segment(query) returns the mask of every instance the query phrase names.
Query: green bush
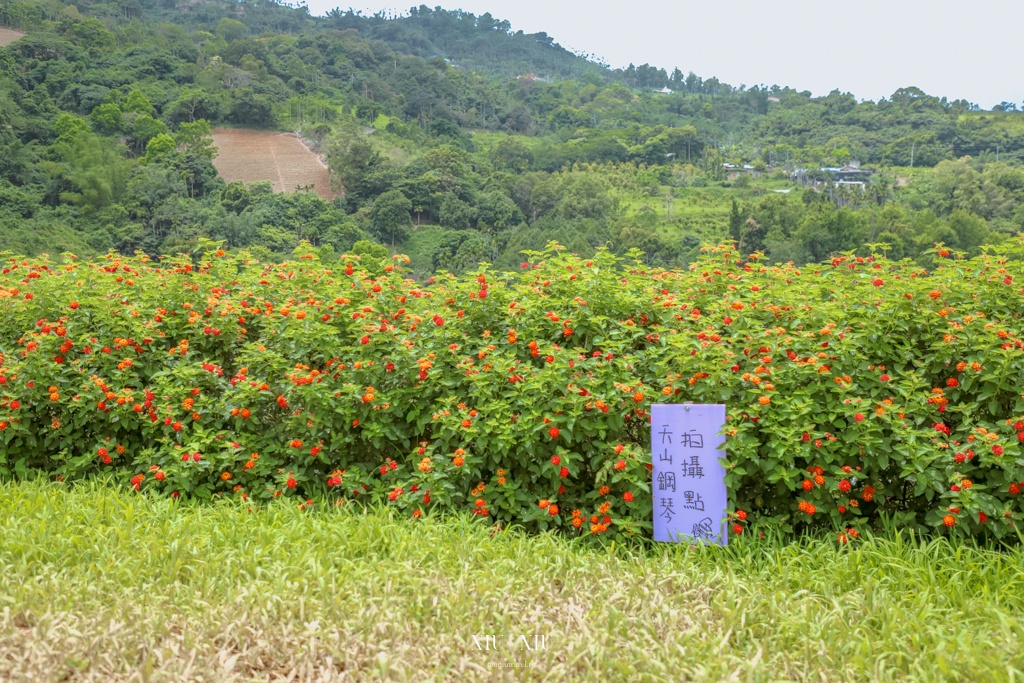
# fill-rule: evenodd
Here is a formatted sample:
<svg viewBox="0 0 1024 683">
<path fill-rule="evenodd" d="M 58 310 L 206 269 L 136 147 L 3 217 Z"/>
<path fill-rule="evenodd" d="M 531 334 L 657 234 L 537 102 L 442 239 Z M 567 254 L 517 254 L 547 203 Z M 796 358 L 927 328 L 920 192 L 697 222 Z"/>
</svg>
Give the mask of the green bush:
<svg viewBox="0 0 1024 683">
<path fill-rule="evenodd" d="M 1024 368 L 1020 318 L 1023 242 L 1016 239 L 968 261 L 939 248 L 934 272 L 875 256 L 846 256 L 805 268 L 767 266 L 728 247 L 709 248 L 688 271 L 662 271 L 603 252 L 582 260 L 553 245 L 543 253 L 530 253 L 519 274 L 479 272 L 419 283 L 407 278 L 402 256 L 384 262 L 347 255 L 323 265 L 313 252 L 283 264 L 261 264 L 246 256 L 211 251 L 196 261 L 109 257 L 89 263 L 9 259 L 0 276 L 0 473 L 21 476 L 39 472 L 69 481 L 113 470 L 138 489 L 203 498 L 233 495 L 255 500 L 320 493 L 341 499 L 385 501 L 416 516 L 427 506 L 467 509 L 490 521 L 606 538 L 647 538 L 651 528 L 649 406 L 657 401 L 727 404 L 727 479 L 736 533 L 773 528 L 789 532 L 838 533 L 843 541 L 888 516 L 904 527 L 998 538 L 1015 535 L 1024 471 Z"/>
</svg>

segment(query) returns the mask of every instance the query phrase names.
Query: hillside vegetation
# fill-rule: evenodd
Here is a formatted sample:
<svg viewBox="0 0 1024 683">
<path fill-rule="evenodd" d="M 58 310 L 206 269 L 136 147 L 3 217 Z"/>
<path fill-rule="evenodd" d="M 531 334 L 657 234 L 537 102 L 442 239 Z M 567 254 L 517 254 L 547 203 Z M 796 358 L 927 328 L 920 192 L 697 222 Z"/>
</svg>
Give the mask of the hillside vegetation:
<svg viewBox="0 0 1024 683">
<path fill-rule="evenodd" d="M 909 86 L 876 103 L 836 91 L 822 98 L 781 86 L 732 87 L 712 77 L 646 65 L 613 70 L 563 49 L 544 33 L 524 34 L 498 18 L 420 7 L 394 18 L 334 11 L 324 18 L 269 2 L 121 3 L 11 0 L 0 6 L 0 23 L 28 33 L 0 50 L 0 241 L 21 253 L 144 251 L 154 256 L 192 251 L 202 238 L 223 240 L 229 248 L 249 248 L 265 259 L 284 258 L 305 239 L 327 259 L 367 239 L 411 255 L 417 276 L 470 269 L 480 260 L 514 268 L 523 249 L 541 249 L 550 238 L 583 255 L 605 246 L 618 255 L 639 247 L 653 266 L 692 263 L 701 245 L 732 237 L 745 252 L 764 250 L 772 261 L 811 262 L 872 243 L 888 243 L 892 255 L 928 261 L 927 253 L 937 241 L 970 252 L 1019 232 L 1024 221 L 1024 116 L 1008 103 L 988 113 L 965 101 L 937 99 Z M 327 155 L 339 200 L 327 202 L 310 193 L 278 195 L 264 185 L 225 184 L 213 166 L 212 125 L 298 131 Z M 827 170 L 854 161 L 873 171 L 865 189 L 835 184 Z"/>
</svg>

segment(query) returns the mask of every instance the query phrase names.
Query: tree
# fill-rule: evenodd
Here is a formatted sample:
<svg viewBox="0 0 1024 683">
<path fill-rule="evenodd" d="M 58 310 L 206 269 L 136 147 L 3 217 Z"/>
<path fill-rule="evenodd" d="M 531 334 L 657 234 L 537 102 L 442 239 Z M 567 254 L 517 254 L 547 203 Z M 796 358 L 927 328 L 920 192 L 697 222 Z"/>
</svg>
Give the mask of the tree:
<svg viewBox="0 0 1024 683">
<path fill-rule="evenodd" d="M 239 21 L 225 17 L 220 20 L 217 25 L 215 30 L 226 42 L 230 43 L 244 37 L 248 34 L 248 29 L 245 24 Z"/>
<path fill-rule="evenodd" d="M 180 124 L 174 138 L 179 149 L 186 154 L 193 154 L 211 162 L 217 156 L 217 148 L 213 145 L 212 130 L 207 120 L 201 119 L 194 122 Z"/>
<path fill-rule="evenodd" d="M 165 133 L 154 136 L 146 145 L 146 154 L 139 160 L 143 165 L 151 163 L 161 158 L 173 153 L 177 149 L 177 145 L 173 137 Z"/>
<path fill-rule="evenodd" d="M 90 119 L 97 132 L 104 135 L 115 135 L 121 132 L 123 127 L 122 122 L 122 110 L 118 105 L 110 103 L 100 105 L 92 110 L 90 115 Z"/>
<path fill-rule="evenodd" d="M 231 91 L 231 103 L 227 119 L 233 123 L 263 127 L 273 126 L 275 122 L 273 103 L 267 95 L 258 94 L 251 88 L 239 88 Z"/>
<path fill-rule="evenodd" d="M 55 181 L 54 188 L 60 201 L 82 206 L 89 212 L 95 212 L 120 198 L 125 190 L 132 162 L 125 159 L 122 146 L 114 145 L 88 130 L 79 130 L 73 133 L 65 132 L 51 148 L 51 155 L 57 160 L 43 163 L 44 170 L 48 170 Z"/>
<path fill-rule="evenodd" d="M 329 142 L 328 163 L 332 176 L 338 180 L 347 200 L 356 205 L 372 196 L 372 190 L 368 181 L 371 175 L 384 169 L 388 164 L 372 142 L 356 125 L 343 126 Z"/>
<path fill-rule="evenodd" d="M 164 123 L 158 119 L 154 118 L 148 114 L 140 114 L 135 117 L 128 140 L 130 148 L 134 154 L 138 155 L 144 152 L 149 141 L 159 135 L 168 133 L 168 129 Z"/>
<path fill-rule="evenodd" d="M 731 203 L 731 209 L 729 223 L 729 238 L 738 244 L 738 248 L 742 249 L 741 245 L 743 225 L 744 221 L 739 209 L 737 202 L 734 198 Z"/>
<path fill-rule="evenodd" d="M 411 219 L 412 203 L 400 190 L 391 190 L 379 196 L 374 202 L 370 212 L 370 233 L 384 244 L 390 242 L 392 248 L 398 242 L 404 242 L 408 237 L 409 229 L 412 223 Z"/>
<path fill-rule="evenodd" d="M 155 114 L 155 110 L 151 102 L 147 96 L 138 89 L 133 89 L 128 95 L 122 107 L 125 113 L 137 113 L 151 116 Z"/>
<path fill-rule="evenodd" d="M 529 147 L 519 137 L 506 136 L 495 145 L 490 156 L 495 169 L 507 171 L 518 174 L 528 170 L 533 161 L 533 154 Z"/>
<path fill-rule="evenodd" d="M 444 270 L 455 273 L 459 273 L 475 266 L 484 258 L 487 252 L 487 244 L 478 234 L 470 231 L 451 231 L 445 233 L 431 254 L 431 263 L 435 271 Z"/>
<path fill-rule="evenodd" d="M 447 195 L 443 200 L 440 207 L 439 216 L 439 222 L 443 227 L 454 230 L 464 230 L 469 228 L 476 219 L 476 211 L 472 206 L 453 195 Z"/>
<path fill-rule="evenodd" d="M 504 230 L 515 226 L 525 221 L 522 213 L 513 201 L 506 195 L 498 190 L 481 194 L 477 209 L 477 219 L 480 226 L 490 229 Z"/>
<path fill-rule="evenodd" d="M 220 103 L 217 99 L 204 91 L 196 88 L 190 88 L 185 90 L 170 104 L 165 109 L 165 117 L 170 123 L 193 122 L 199 119 L 212 120 L 218 120 L 221 109 Z"/>
</svg>

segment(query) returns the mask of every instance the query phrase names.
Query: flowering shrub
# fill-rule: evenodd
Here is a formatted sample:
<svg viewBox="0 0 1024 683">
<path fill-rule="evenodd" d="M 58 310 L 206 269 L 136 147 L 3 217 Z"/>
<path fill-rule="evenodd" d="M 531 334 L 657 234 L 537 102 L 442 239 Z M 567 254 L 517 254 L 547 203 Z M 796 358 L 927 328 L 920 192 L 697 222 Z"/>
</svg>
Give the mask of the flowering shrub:
<svg viewBox="0 0 1024 683">
<path fill-rule="evenodd" d="M 407 278 L 402 262 L 363 265 L 353 256 L 325 266 L 313 254 L 285 264 L 262 264 L 216 250 L 198 260 L 109 257 L 89 263 L 8 258 L 0 279 L 0 474 L 22 476 L 36 469 L 67 481 L 111 470 L 136 489 L 204 499 L 228 494 L 255 500 L 280 497 L 383 501 L 418 517 L 431 506 L 468 510 L 486 520 L 603 538 L 650 537 L 649 406 L 660 401 L 727 404 L 728 482 L 734 534 L 768 528 L 836 534 L 845 543 L 887 514 L 903 527 L 996 537 L 1014 533 L 1024 482 L 1023 242 L 1016 241 L 967 261 L 938 248 L 933 273 L 907 262 L 847 256 L 807 268 L 766 266 L 727 247 L 712 248 L 688 271 L 653 270 L 606 253 L 582 260 L 555 247 L 530 255 L 517 275 L 480 271 L 421 284 Z"/>
</svg>

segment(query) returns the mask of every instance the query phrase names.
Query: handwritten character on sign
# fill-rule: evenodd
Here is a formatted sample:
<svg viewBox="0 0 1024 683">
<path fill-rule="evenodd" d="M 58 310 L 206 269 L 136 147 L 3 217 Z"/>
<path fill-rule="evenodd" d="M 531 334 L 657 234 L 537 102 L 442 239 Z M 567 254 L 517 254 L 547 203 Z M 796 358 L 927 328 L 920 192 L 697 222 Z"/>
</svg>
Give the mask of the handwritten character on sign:
<svg viewBox="0 0 1024 683">
<path fill-rule="evenodd" d="M 666 462 L 670 465 L 673 464 L 673 458 L 671 454 L 666 447 L 660 455 L 659 453 L 659 462 Z"/>
<path fill-rule="evenodd" d="M 660 499 L 660 504 L 662 508 L 661 516 L 666 518 L 669 523 L 675 515 L 675 511 L 673 507 L 674 503 L 674 499 L 672 498 L 664 497 Z"/>
<path fill-rule="evenodd" d="M 681 446 L 697 449 L 703 449 L 703 436 L 694 430 L 690 431 L 694 433 L 685 433 L 681 435 Z"/>
<path fill-rule="evenodd" d="M 694 538 L 711 540 L 713 537 L 713 531 L 712 520 L 706 517 L 699 522 L 694 524 L 692 528 L 692 535 Z"/>
<path fill-rule="evenodd" d="M 674 472 L 659 472 L 657 479 L 658 483 L 658 490 L 671 490 L 674 494 L 676 491 L 676 480 Z"/>
<path fill-rule="evenodd" d="M 681 472 L 681 476 L 695 478 L 703 478 L 704 476 L 703 468 L 700 463 L 699 456 L 691 456 L 689 462 L 684 464 Z"/>
<path fill-rule="evenodd" d="M 663 425 L 663 430 L 658 433 L 662 436 L 661 443 L 663 444 L 667 443 L 672 444 L 672 433 L 668 429 L 669 425 Z"/>
<path fill-rule="evenodd" d="M 705 511 L 704 503 L 701 497 L 700 493 L 696 493 L 693 491 L 684 491 L 683 494 L 684 499 L 683 508 L 698 511 Z"/>
</svg>

